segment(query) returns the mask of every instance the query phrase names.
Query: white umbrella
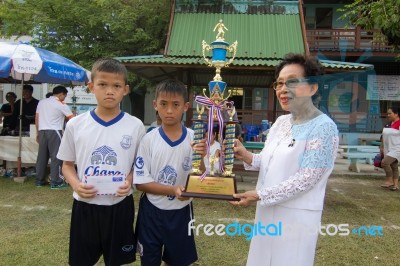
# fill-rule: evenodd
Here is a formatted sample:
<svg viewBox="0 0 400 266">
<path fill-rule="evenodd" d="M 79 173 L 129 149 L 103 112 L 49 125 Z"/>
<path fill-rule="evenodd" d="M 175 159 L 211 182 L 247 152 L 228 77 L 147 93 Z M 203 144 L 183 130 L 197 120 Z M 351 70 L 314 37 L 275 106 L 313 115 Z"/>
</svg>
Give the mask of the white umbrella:
<svg viewBox="0 0 400 266">
<path fill-rule="evenodd" d="M 90 72 L 81 66 L 66 58 L 53 52 L 39 48 L 26 44 L 19 44 L 1 43 L 0 41 L 0 78 L 8 78 L 11 76 L 13 79 L 20 80 L 23 86 L 24 81 L 32 80 L 38 83 L 66 84 L 81 85 L 89 81 Z M 18 176 L 21 176 L 21 149 L 22 143 L 21 139 L 22 135 L 22 121 L 20 118 L 19 127 L 19 149 L 17 163 L 17 168 Z M 22 108 L 23 100 L 21 94 L 20 115 L 22 115 Z"/>
</svg>

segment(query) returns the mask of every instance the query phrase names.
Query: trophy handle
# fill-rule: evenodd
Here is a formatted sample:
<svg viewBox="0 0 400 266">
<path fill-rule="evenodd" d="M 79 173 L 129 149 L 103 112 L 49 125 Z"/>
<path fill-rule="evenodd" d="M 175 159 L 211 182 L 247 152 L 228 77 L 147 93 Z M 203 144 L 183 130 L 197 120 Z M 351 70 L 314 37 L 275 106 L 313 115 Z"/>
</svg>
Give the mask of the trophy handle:
<svg viewBox="0 0 400 266">
<path fill-rule="evenodd" d="M 205 107 L 203 104 L 201 108 L 200 109 L 198 104 L 197 103 L 196 108 L 198 115 L 198 119 L 201 119 L 201 117 L 204 111 Z"/>
<path fill-rule="evenodd" d="M 229 46 L 227 50 L 231 53 L 233 53 L 233 55 L 231 59 L 227 62 L 226 61 L 225 67 L 227 67 L 232 63 L 235 58 L 236 55 L 238 42 L 236 40 L 234 43 Z"/>
<path fill-rule="evenodd" d="M 202 51 L 203 57 L 205 61 L 208 65 L 208 66 L 212 66 L 212 62 L 208 59 L 206 58 L 205 51 L 210 51 L 211 49 L 210 45 L 208 45 L 203 39 L 202 44 Z"/>
</svg>

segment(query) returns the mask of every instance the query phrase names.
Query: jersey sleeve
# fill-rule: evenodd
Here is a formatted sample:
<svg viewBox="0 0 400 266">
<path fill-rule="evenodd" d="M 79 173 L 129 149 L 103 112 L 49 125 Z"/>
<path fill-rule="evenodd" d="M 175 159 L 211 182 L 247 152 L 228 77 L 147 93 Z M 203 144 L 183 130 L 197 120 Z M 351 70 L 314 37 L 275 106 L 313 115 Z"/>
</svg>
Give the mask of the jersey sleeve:
<svg viewBox="0 0 400 266">
<path fill-rule="evenodd" d="M 151 139 L 148 134 L 144 136 L 146 137 L 143 137 L 138 149 L 137 155 L 135 160 L 134 169 L 134 176 L 133 183 L 136 184 L 143 184 L 153 182 L 155 181 L 151 175 Z"/>
<path fill-rule="evenodd" d="M 261 205 L 267 206 L 283 202 L 298 196 L 312 189 L 321 179 L 324 174 L 332 169 L 334 165 L 334 161 L 336 157 L 338 145 L 338 134 L 336 125 L 332 122 L 331 122 L 318 125 L 312 132 L 307 141 L 305 151 L 301 159 L 300 168 L 295 174 L 284 181 L 274 186 L 260 189 L 257 192 L 261 200 Z"/>
<path fill-rule="evenodd" d="M 74 144 L 73 128 L 71 123 L 67 123 L 65 131 L 63 135 L 59 149 L 57 156 L 58 159 L 65 161 L 75 161 L 76 159 L 75 142 Z"/>
</svg>

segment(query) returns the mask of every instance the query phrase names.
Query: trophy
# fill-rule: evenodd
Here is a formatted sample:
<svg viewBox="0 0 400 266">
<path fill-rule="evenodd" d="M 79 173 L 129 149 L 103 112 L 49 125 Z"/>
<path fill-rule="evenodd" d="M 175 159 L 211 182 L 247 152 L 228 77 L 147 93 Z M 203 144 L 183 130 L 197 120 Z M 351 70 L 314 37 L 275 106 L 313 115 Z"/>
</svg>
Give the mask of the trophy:
<svg viewBox="0 0 400 266">
<path fill-rule="evenodd" d="M 229 66 L 235 58 L 237 46 L 237 41 L 230 45 L 225 41 L 224 37 L 226 28 L 221 19 L 213 30 L 217 32 L 216 40 L 209 45 L 203 40 L 202 45 L 203 57 L 208 66 L 215 67 L 215 75 L 212 81 L 208 83 L 209 89 L 208 94 L 206 93 L 207 89 L 203 88 L 203 95 L 196 96 L 195 100 L 197 104 L 196 108 L 198 116 L 193 120 L 194 140 L 195 143 L 204 138 L 205 128 L 207 127 L 208 132 L 207 143 L 207 156 L 211 166 L 211 171 L 202 173 L 200 169 L 201 159 L 201 155 L 195 151 L 192 157 L 192 170 L 188 177 L 185 190 L 182 195 L 188 197 L 209 198 L 213 199 L 234 200 L 239 200 L 232 196 L 236 191 L 236 183 L 235 176 L 233 172 L 234 156 L 233 152 L 235 133 L 235 124 L 239 122 L 232 119 L 236 112 L 233 101 L 227 101 L 231 94 L 231 90 L 228 90 L 228 97 L 223 96 L 227 85 L 222 79 L 221 74 L 221 68 Z M 213 129 L 214 121 L 218 122 L 219 128 L 218 141 L 225 146 L 225 151 L 219 153 L 219 158 L 209 154 L 210 145 L 213 135 Z M 201 119 L 206 107 L 208 110 L 208 117 L 207 122 Z M 221 174 L 214 173 L 213 167 L 217 163 L 218 163 Z M 205 52 L 212 50 L 212 56 L 211 60 L 207 58 Z M 229 117 L 228 121 L 224 121 L 223 112 L 227 113 Z M 229 51 L 233 56 L 228 60 L 226 56 Z"/>
</svg>

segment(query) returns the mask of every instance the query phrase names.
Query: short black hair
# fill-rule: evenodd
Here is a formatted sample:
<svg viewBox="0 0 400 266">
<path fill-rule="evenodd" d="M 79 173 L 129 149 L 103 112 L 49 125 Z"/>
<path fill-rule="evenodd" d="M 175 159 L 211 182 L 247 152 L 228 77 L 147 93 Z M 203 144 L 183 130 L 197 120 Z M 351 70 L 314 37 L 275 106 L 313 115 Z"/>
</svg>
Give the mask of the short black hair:
<svg viewBox="0 0 400 266">
<path fill-rule="evenodd" d="M 16 100 L 17 96 L 14 92 L 9 92 L 6 94 L 6 98 L 12 96 L 13 96 Z"/>
<path fill-rule="evenodd" d="M 68 92 L 68 90 L 66 89 L 67 88 L 61 85 L 57 86 L 53 88 L 53 93 L 54 95 L 62 93 L 65 94 L 69 93 Z"/>
<path fill-rule="evenodd" d="M 33 92 L 33 88 L 34 89 L 32 85 L 28 84 L 24 84 L 26 85 L 23 85 L 23 90 L 30 90 L 28 91 Z"/>
<path fill-rule="evenodd" d="M 128 73 L 126 67 L 119 61 L 115 59 L 111 58 L 101 58 L 96 61 L 93 65 L 91 71 L 91 80 L 93 81 L 95 78 L 97 73 L 100 72 L 112 73 L 122 75 L 126 85 L 128 82 Z"/>
<path fill-rule="evenodd" d="M 400 110 L 399 106 L 393 106 L 388 108 L 389 109 L 391 109 L 394 114 L 396 114 L 400 115 Z"/>
<path fill-rule="evenodd" d="M 183 97 L 185 103 L 188 102 L 188 94 L 186 86 L 180 81 L 173 79 L 168 79 L 161 82 L 156 85 L 155 96 L 156 100 L 161 92 L 165 92 L 180 95 Z"/>
</svg>

